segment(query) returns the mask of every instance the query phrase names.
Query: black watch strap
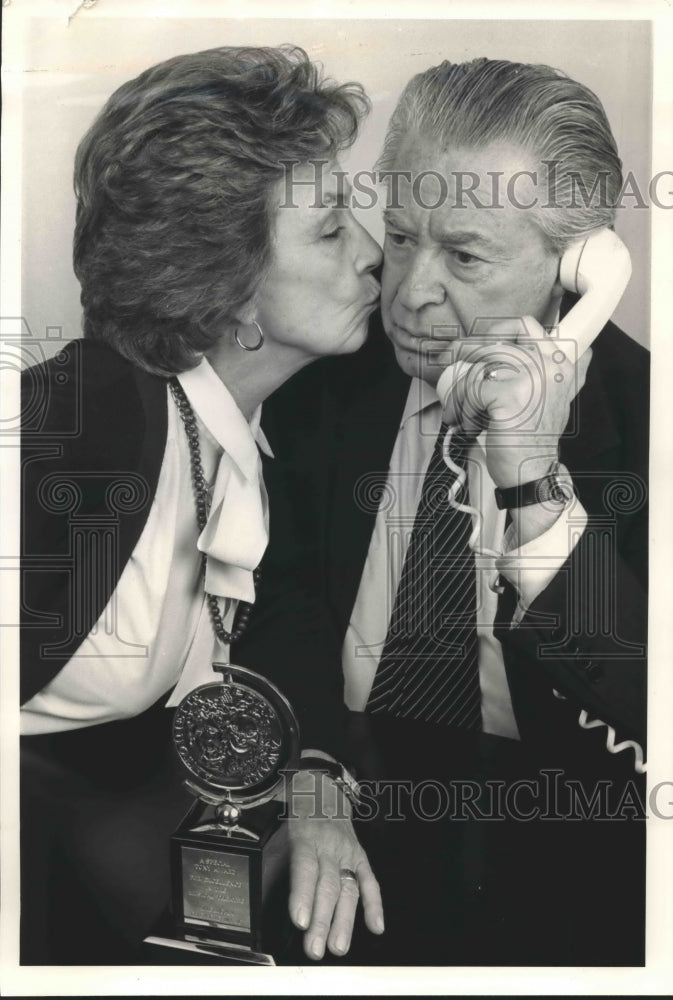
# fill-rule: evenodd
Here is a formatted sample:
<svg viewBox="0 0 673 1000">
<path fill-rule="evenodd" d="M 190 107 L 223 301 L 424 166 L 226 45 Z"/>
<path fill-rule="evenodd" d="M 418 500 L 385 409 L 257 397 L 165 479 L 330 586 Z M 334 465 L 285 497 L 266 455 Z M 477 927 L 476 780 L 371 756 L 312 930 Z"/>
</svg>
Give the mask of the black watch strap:
<svg viewBox="0 0 673 1000">
<path fill-rule="evenodd" d="M 345 795 L 354 803 L 359 802 L 360 789 L 353 775 L 339 762 L 322 757 L 305 755 L 301 757 L 294 766 L 294 770 L 307 770 L 324 773 L 339 786 Z"/>
<path fill-rule="evenodd" d="M 571 481 L 567 473 L 563 474 L 559 462 L 553 462 L 549 471 L 544 477 L 516 486 L 501 489 L 496 487 L 495 492 L 496 505 L 500 509 L 513 509 L 546 502 L 564 506 L 574 497 L 574 489 Z"/>
</svg>

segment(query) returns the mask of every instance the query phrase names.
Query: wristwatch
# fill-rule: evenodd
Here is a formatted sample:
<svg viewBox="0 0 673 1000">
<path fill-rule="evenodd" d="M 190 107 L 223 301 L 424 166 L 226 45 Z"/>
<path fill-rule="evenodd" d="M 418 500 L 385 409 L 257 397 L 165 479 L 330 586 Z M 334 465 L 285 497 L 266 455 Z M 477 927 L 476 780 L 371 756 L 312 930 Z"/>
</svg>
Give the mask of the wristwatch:
<svg viewBox="0 0 673 1000">
<path fill-rule="evenodd" d="M 513 509 L 545 502 L 562 506 L 567 505 L 574 496 L 574 487 L 567 471 L 558 461 L 554 461 L 544 477 L 516 486 L 505 488 L 495 488 L 495 496 L 497 507 L 501 509 Z"/>
<path fill-rule="evenodd" d="M 342 791 L 352 803 L 358 804 L 360 796 L 360 791 L 357 781 L 343 765 L 336 761 L 326 758 L 315 756 L 302 756 L 295 765 L 295 770 L 308 770 L 325 773 Z"/>
</svg>

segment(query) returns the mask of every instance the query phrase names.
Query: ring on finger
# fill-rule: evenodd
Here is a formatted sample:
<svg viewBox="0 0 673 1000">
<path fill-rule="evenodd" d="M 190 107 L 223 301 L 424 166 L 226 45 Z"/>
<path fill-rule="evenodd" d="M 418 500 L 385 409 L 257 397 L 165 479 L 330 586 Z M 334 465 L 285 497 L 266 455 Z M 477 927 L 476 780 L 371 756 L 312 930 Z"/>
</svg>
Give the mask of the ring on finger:
<svg viewBox="0 0 673 1000">
<path fill-rule="evenodd" d="M 341 868 L 339 872 L 339 877 L 341 882 L 353 881 L 358 886 L 358 881 L 357 874 L 352 870 L 348 868 Z"/>
<path fill-rule="evenodd" d="M 500 381 L 500 374 L 505 375 L 510 372 L 517 374 L 520 374 L 521 369 L 512 363 L 504 361 L 499 361 L 491 366 L 485 373 L 483 377 L 484 380 L 493 381 Z"/>
</svg>

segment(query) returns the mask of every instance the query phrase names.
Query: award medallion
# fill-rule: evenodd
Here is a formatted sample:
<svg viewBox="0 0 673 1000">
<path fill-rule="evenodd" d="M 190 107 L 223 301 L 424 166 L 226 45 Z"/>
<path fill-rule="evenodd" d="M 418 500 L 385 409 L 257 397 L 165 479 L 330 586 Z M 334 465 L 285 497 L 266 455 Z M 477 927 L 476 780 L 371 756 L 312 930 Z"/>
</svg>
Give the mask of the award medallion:
<svg viewBox="0 0 673 1000">
<path fill-rule="evenodd" d="M 223 681 L 200 686 L 182 700 L 176 711 L 173 727 L 173 738 L 179 758 L 190 777 L 190 787 L 210 803 L 218 799 L 234 802 L 244 808 L 271 796 L 282 779 L 278 772 L 289 766 L 297 755 L 298 729 L 294 714 L 288 702 L 273 684 L 245 668 L 216 663 L 215 668 L 223 672 Z"/>
</svg>

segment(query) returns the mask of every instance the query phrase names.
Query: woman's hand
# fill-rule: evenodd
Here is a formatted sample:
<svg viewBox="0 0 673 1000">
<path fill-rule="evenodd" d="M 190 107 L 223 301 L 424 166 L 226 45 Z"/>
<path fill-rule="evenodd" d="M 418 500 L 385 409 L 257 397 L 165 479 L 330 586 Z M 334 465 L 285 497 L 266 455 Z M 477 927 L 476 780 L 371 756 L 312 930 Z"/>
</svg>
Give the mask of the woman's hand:
<svg viewBox="0 0 673 1000">
<path fill-rule="evenodd" d="M 361 897 L 365 922 L 370 931 L 379 935 L 385 929 L 379 885 L 353 829 L 348 802 L 341 791 L 327 776 L 308 771 L 301 771 L 294 775 L 289 796 L 290 880 L 289 914 L 295 926 L 305 931 L 304 950 L 308 957 L 317 960 L 322 958 L 326 947 L 335 955 L 343 955 L 349 950 L 358 901 Z M 354 873 L 356 880 L 344 875 L 344 871 Z"/>
</svg>

